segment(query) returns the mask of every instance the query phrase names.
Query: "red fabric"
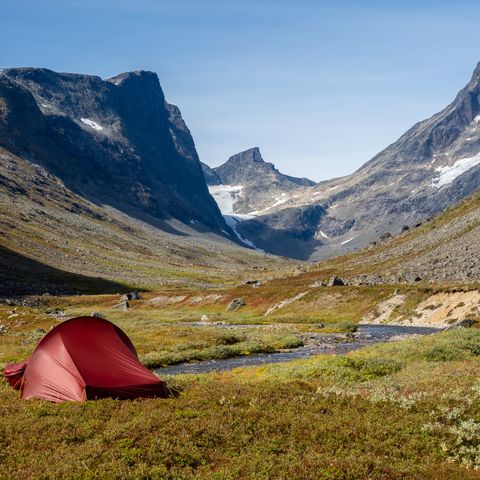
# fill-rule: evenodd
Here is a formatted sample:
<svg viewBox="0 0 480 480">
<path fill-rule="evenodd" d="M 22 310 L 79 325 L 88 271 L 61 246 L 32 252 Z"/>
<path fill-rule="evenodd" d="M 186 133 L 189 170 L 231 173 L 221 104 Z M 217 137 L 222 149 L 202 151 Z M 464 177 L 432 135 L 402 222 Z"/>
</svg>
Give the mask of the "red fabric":
<svg viewBox="0 0 480 480">
<path fill-rule="evenodd" d="M 126 399 L 127 398 L 166 396 L 166 387 L 164 382 L 158 379 L 153 373 L 140 363 L 135 348 L 123 331 L 108 321 L 94 317 L 79 317 L 63 322 L 42 338 L 29 361 L 24 373 L 21 397 L 25 399 L 36 397 L 54 402 L 69 401 L 84 401 L 88 399 L 109 397 Z"/>
<path fill-rule="evenodd" d="M 19 389 L 23 378 L 24 372 L 28 363 L 28 360 L 20 362 L 9 364 L 5 367 L 4 371 L 4 375 L 6 379 L 14 389 Z"/>
</svg>

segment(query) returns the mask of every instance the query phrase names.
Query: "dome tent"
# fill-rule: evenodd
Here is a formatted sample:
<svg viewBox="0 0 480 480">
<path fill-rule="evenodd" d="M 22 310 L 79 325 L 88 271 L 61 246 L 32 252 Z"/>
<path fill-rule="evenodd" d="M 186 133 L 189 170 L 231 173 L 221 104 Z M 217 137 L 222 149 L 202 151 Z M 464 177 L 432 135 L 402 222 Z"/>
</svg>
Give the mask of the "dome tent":
<svg viewBox="0 0 480 480">
<path fill-rule="evenodd" d="M 39 398 L 54 402 L 75 401 L 108 397 L 126 399 L 142 397 L 167 397 L 166 383 L 161 381 L 140 362 L 133 344 L 122 330 L 110 322 L 96 317 L 77 317 L 61 323 L 53 329 L 41 339 L 28 362 L 6 365 L 5 376 L 11 385 L 19 387 L 22 399 Z"/>
</svg>

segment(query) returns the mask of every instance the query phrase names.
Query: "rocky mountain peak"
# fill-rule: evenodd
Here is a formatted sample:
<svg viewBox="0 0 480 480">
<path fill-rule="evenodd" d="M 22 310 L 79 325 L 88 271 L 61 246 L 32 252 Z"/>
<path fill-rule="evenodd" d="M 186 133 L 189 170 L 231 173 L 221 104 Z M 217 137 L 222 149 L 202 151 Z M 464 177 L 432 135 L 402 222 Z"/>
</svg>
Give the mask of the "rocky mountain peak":
<svg viewBox="0 0 480 480">
<path fill-rule="evenodd" d="M 258 147 L 253 147 L 232 156 L 221 166 L 210 169 L 203 168 L 206 173 L 207 181 L 218 182 L 209 184 L 235 184 L 258 183 L 261 176 L 264 182 L 267 180 L 276 184 L 293 184 L 303 186 L 312 186 L 316 183 L 306 178 L 300 178 L 288 176 L 283 174 L 277 170 L 273 163 L 265 162 Z M 212 170 L 217 177 L 212 176 Z"/>
<path fill-rule="evenodd" d="M 260 152 L 259 147 L 253 147 L 238 153 L 234 155 L 229 158 L 228 162 L 247 163 L 265 163 Z"/>
<path fill-rule="evenodd" d="M 144 87 L 149 85 L 150 86 L 156 88 L 160 87 L 160 82 L 158 76 L 155 72 L 143 70 L 135 70 L 137 71 L 125 72 L 120 74 L 106 80 L 107 81 L 114 84 L 116 86 L 121 86 L 127 84 L 134 84 L 141 85 Z"/>
</svg>

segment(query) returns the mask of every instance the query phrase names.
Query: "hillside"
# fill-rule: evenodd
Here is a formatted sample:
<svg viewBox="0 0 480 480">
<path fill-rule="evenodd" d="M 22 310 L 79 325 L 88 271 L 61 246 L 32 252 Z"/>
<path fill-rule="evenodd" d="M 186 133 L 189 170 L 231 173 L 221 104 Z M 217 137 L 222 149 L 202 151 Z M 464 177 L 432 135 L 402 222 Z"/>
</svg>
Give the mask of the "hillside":
<svg viewBox="0 0 480 480">
<path fill-rule="evenodd" d="M 177 107 L 166 102 L 156 74 L 141 71 L 123 74 L 108 80 L 86 75 L 57 73 L 45 69 L 24 68 L 2 70 L 0 76 L 0 295 L 101 291 L 116 292 L 131 286 L 146 288 L 168 284 L 172 285 L 209 286 L 242 280 L 251 269 L 289 268 L 290 263 L 242 248 L 208 191 L 192 137 Z"/>
<path fill-rule="evenodd" d="M 319 263 L 312 271 L 337 272 L 343 275 L 369 274 L 382 275 L 387 283 L 394 283 L 407 277 L 418 277 L 422 280 L 432 282 L 480 282 L 480 262 L 478 256 L 478 247 L 480 243 L 480 193 L 476 193 L 430 220 L 413 227 L 384 241 L 376 242 L 367 248 L 355 253 Z"/>
<path fill-rule="evenodd" d="M 299 190 L 272 208 L 252 218 L 247 218 L 238 225 L 237 230 L 242 236 L 266 251 L 301 259 L 316 260 L 346 253 L 364 247 L 385 233 L 399 233 L 404 226 L 412 226 L 440 212 L 480 189 L 480 63 L 475 70 L 470 81 L 458 94 L 451 104 L 430 118 L 416 124 L 394 143 L 386 148 L 354 173 L 345 177 L 322 182 L 308 189 Z"/>
</svg>

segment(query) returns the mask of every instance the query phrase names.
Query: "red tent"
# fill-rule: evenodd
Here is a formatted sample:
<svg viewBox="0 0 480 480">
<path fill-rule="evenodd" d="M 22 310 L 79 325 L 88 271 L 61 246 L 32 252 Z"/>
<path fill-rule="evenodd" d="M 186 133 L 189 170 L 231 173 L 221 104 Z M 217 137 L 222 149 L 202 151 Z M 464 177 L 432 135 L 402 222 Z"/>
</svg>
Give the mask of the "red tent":
<svg viewBox="0 0 480 480">
<path fill-rule="evenodd" d="M 127 399 L 142 397 L 166 397 L 166 384 L 140 363 L 134 346 L 122 330 L 106 320 L 94 317 L 79 317 L 61 323 L 41 339 L 28 362 L 6 365 L 5 376 L 11 385 L 20 389 L 22 398 L 27 399 L 35 397 L 55 402 L 70 401 L 83 401 L 90 399 L 109 397 Z"/>
</svg>

